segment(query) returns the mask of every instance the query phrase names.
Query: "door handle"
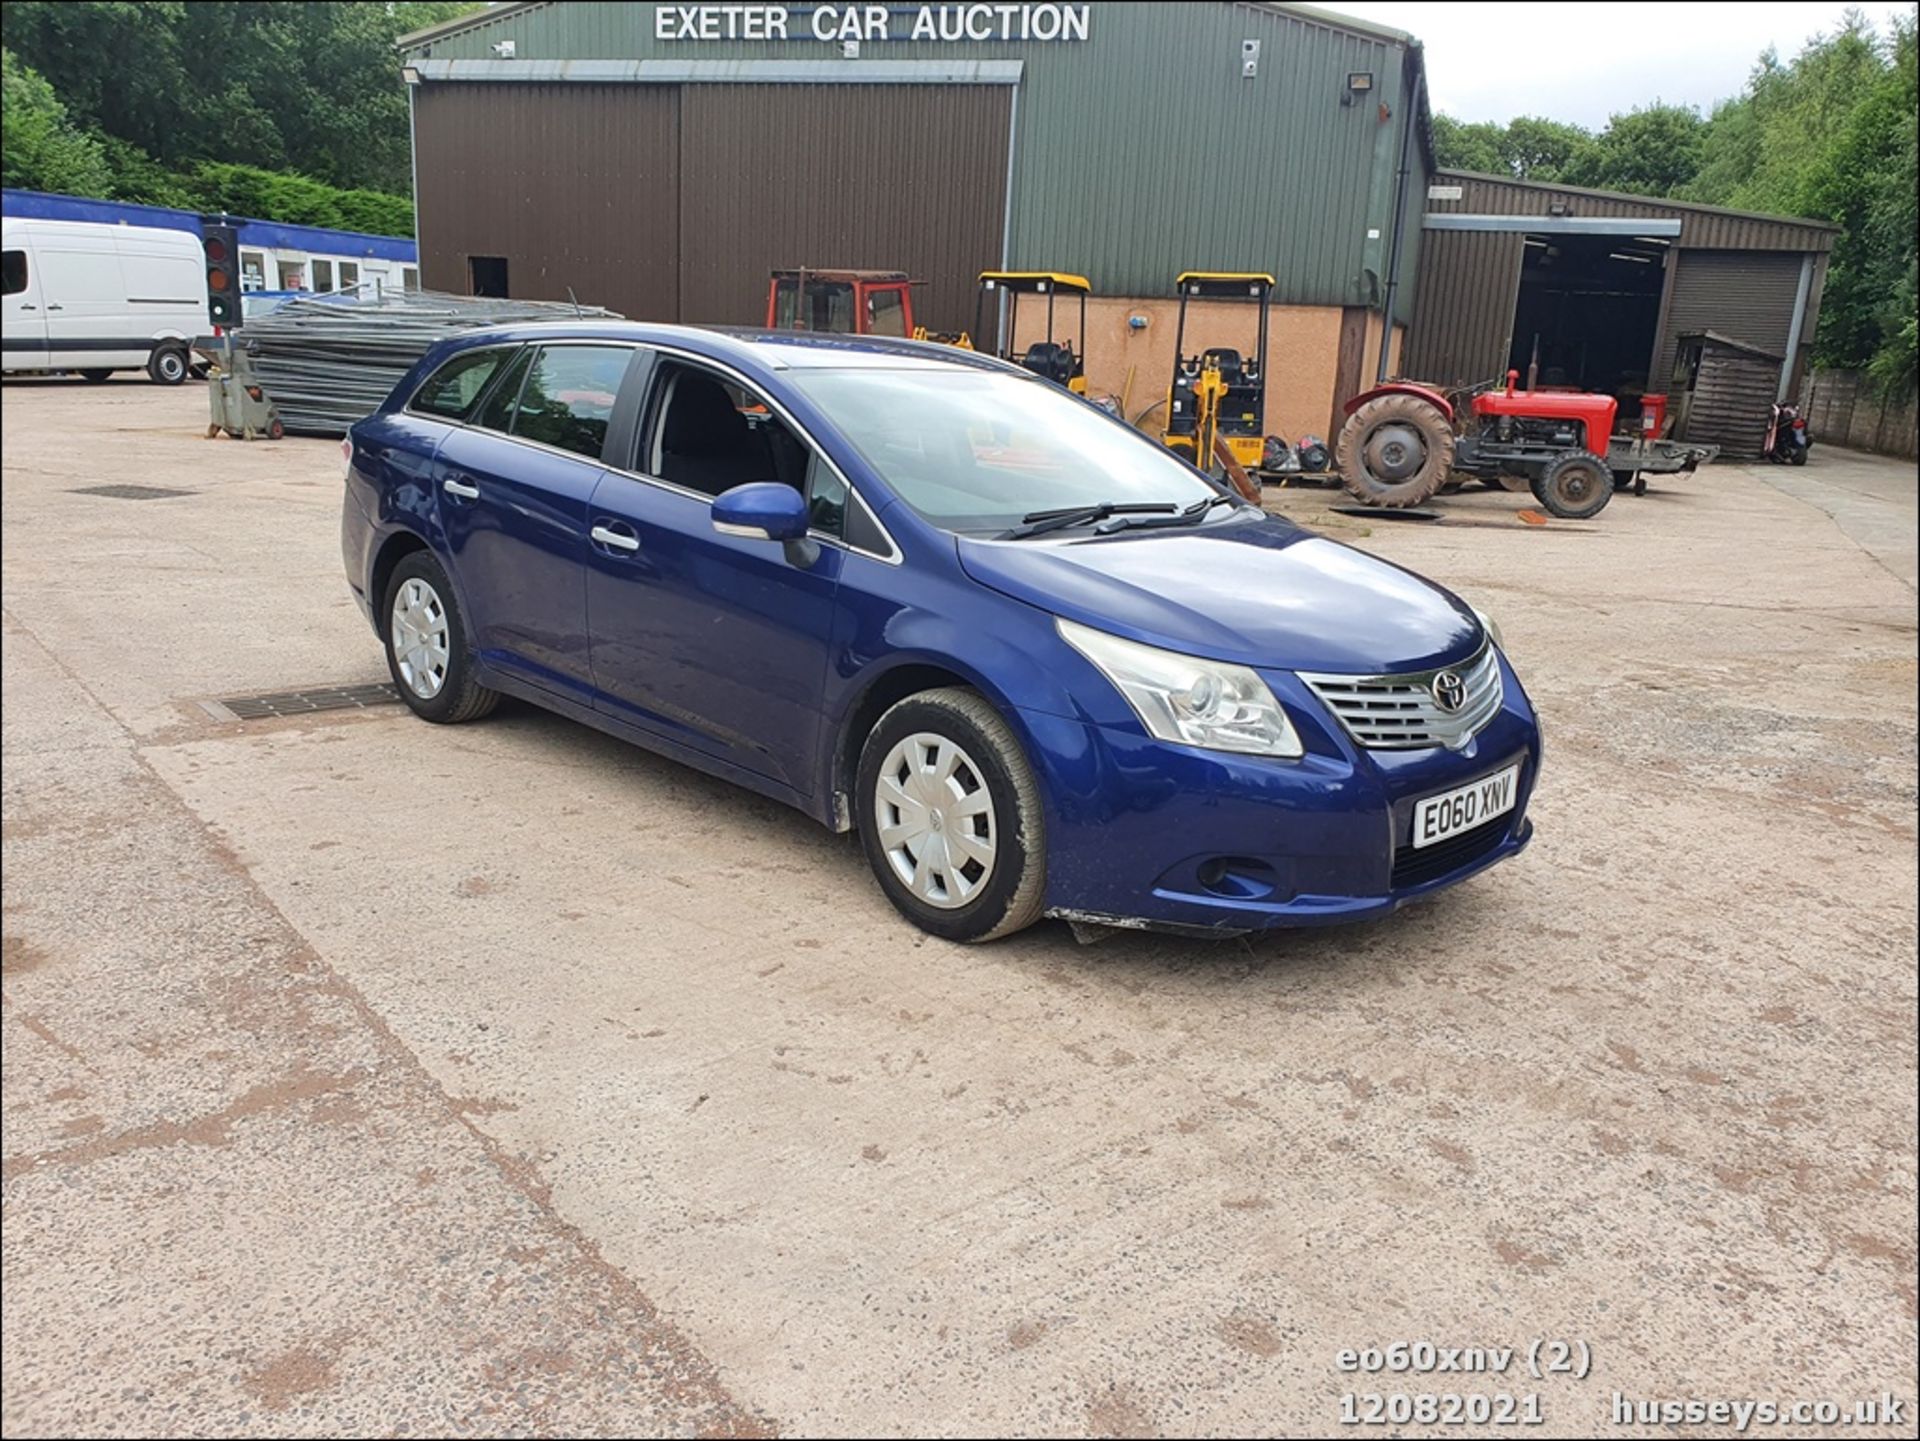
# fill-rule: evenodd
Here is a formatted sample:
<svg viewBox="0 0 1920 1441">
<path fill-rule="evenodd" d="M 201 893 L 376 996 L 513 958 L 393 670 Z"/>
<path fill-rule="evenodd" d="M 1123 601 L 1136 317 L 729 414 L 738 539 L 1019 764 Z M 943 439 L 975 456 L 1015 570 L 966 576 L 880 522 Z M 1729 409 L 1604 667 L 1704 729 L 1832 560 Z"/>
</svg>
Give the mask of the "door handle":
<svg viewBox="0 0 1920 1441">
<path fill-rule="evenodd" d="M 31 310 L 35 310 L 39 308 L 32 304 L 23 304 L 18 307 L 21 311 Z"/>
<path fill-rule="evenodd" d="M 50 304 L 45 308 L 49 311 L 62 310 L 64 307 L 58 304 Z"/>
<path fill-rule="evenodd" d="M 477 499 L 480 495 L 479 487 L 466 484 L 452 478 L 445 478 L 443 482 L 443 489 L 447 494 L 466 499 Z"/>
<path fill-rule="evenodd" d="M 634 552 L 640 550 L 640 541 L 636 536 L 625 534 L 612 530 L 605 526 L 596 524 L 591 528 L 590 535 L 595 542 L 623 551 Z"/>
</svg>

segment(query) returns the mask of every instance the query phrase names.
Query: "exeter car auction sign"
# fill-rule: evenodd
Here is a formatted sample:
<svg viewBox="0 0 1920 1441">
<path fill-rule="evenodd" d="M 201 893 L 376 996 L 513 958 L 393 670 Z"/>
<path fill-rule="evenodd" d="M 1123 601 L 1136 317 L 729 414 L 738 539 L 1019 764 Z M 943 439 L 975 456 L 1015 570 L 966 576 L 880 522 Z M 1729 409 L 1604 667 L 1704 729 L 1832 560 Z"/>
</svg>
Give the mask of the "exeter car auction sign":
<svg viewBox="0 0 1920 1441">
<path fill-rule="evenodd" d="M 812 7 L 753 4 L 668 5 L 656 8 L 656 39 L 667 41 L 753 40 L 758 41 L 812 40 L 825 42 L 928 41 L 1083 41 L 1088 38 L 1089 4 L 982 4 L 899 6 L 875 5 L 821 5 Z"/>
</svg>

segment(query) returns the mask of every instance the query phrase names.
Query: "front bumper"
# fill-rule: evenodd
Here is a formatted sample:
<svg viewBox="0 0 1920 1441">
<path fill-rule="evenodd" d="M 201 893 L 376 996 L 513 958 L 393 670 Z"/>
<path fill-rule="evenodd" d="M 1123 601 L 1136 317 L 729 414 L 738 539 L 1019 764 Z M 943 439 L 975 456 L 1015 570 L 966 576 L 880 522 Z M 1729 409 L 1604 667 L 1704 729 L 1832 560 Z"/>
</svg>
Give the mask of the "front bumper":
<svg viewBox="0 0 1920 1441">
<path fill-rule="evenodd" d="M 1525 848 L 1533 831 L 1526 813 L 1541 759 L 1538 727 L 1523 691 L 1502 657 L 1504 696 L 1500 710 L 1462 750 L 1389 751 L 1357 748 L 1315 698 L 1289 674 L 1272 672 L 1266 678 L 1294 718 L 1309 752 L 1299 760 L 1280 760 L 1168 745 L 1131 730 L 1023 712 L 1047 802 L 1048 912 L 1078 922 L 1223 935 L 1273 928 L 1320 925 L 1376 918 L 1485 869 Z M 1515 806 L 1506 815 L 1438 845 L 1415 851 L 1409 843 L 1417 801 L 1517 764 L 1521 767 Z"/>
</svg>

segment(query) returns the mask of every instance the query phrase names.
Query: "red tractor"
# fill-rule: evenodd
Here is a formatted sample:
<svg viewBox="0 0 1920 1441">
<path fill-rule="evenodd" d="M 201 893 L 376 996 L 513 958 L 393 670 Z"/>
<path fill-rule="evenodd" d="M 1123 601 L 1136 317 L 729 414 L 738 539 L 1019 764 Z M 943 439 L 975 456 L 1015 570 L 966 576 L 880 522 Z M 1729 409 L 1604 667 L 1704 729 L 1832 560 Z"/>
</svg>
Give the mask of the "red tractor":
<svg viewBox="0 0 1920 1441">
<path fill-rule="evenodd" d="M 1505 390 L 1486 388 L 1472 394 L 1468 414 L 1459 414 L 1451 400 L 1437 389 L 1406 382 L 1391 382 L 1356 397 L 1345 405 L 1347 418 L 1336 444 L 1336 461 L 1345 490 L 1366 504 L 1397 508 L 1419 505 L 1462 473 L 1496 485 L 1510 478 L 1525 482 L 1546 510 L 1559 518 L 1588 519 L 1606 506 L 1616 488 L 1645 489 L 1645 473 L 1691 472 L 1718 453 L 1717 447 L 1682 443 L 1660 438 L 1665 424 L 1665 395 L 1644 395 L 1638 427 L 1626 434 L 1614 434 L 1619 405 L 1611 395 L 1551 390 L 1518 390 L 1518 371 L 1508 371 Z"/>
</svg>

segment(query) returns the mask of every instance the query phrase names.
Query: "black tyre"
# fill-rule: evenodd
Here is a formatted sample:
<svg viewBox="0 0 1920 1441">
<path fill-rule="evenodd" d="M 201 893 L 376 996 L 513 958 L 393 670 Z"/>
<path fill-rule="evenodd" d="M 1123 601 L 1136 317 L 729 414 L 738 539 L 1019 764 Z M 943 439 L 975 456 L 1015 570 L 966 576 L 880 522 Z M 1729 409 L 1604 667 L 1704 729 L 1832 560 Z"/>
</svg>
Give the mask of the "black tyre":
<svg viewBox="0 0 1920 1441">
<path fill-rule="evenodd" d="M 1392 394 L 1375 398 L 1356 409 L 1343 426 L 1336 444 L 1336 464 L 1345 490 L 1363 503 L 1393 508 L 1412 507 L 1430 498 L 1447 481 L 1454 454 L 1454 436 L 1447 418 L 1435 405 L 1414 395 Z"/>
<path fill-rule="evenodd" d="M 382 613 L 382 629 L 391 676 L 401 698 L 417 716 L 435 723 L 452 724 L 478 719 L 493 710 L 501 697 L 474 681 L 471 655 L 454 589 L 440 564 L 429 552 L 418 551 L 403 557 L 389 578 Z"/>
<path fill-rule="evenodd" d="M 168 343 L 157 347 L 151 353 L 147 368 L 149 376 L 155 383 L 172 386 L 181 384 L 190 372 L 187 350 L 176 343 Z"/>
<path fill-rule="evenodd" d="M 1790 453 L 1790 463 L 1795 466 L 1804 466 L 1807 462 L 1811 447 L 1802 446 L 1793 448 Z"/>
<path fill-rule="evenodd" d="M 109 380 L 113 373 L 112 369 L 100 368 L 89 368 L 79 371 L 80 375 L 87 381 L 93 383 L 100 383 Z"/>
<path fill-rule="evenodd" d="M 1611 474 L 1601 457 L 1586 452 L 1572 451 L 1553 458 L 1532 482 L 1533 493 L 1543 506 L 1556 517 L 1568 519 L 1586 519 L 1598 514 L 1612 498 L 1614 491 Z"/>
<path fill-rule="evenodd" d="M 1635 472 L 1629 470 L 1613 469 L 1611 473 L 1613 484 L 1616 491 L 1628 490 L 1633 486 L 1635 479 Z"/>
<path fill-rule="evenodd" d="M 883 891 L 902 914 L 928 933 L 953 941 L 982 943 L 1032 925 L 1042 914 L 1045 885 L 1044 822 L 1038 789 L 1017 738 L 992 706 L 975 691 L 956 687 L 923 692 L 900 701 L 883 715 L 863 744 L 855 785 L 855 814 L 865 853 Z"/>
</svg>

